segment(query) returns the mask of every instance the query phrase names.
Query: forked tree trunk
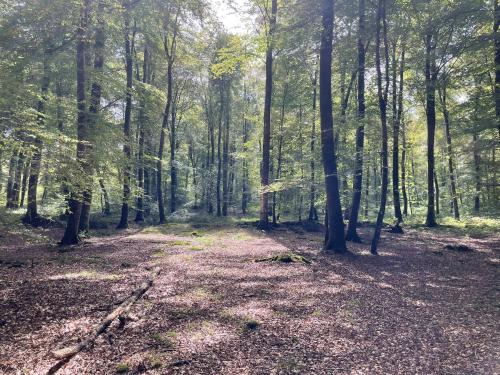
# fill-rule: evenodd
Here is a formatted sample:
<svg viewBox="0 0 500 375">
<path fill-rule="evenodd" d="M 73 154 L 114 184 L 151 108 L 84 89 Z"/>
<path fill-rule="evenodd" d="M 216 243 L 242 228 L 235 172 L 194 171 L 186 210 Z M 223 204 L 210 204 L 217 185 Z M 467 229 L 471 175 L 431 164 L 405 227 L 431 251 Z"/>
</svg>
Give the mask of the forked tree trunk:
<svg viewBox="0 0 500 375">
<path fill-rule="evenodd" d="M 332 74 L 332 54 L 333 32 L 333 0 L 322 0 L 322 23 L 320 57 L 320 104 L 321 126 L 321 143 L 323 163 L 325 177 L 326 197 L 326 223 L 325 243 L 324 247 L 325 251 L 331 251 L 342 253 L 346 251 L 346 247 L 344 231 L 344 227 L 340 197 L 334 137 L 332 105 L 332 86 L 331 82 Z"/>
</svg>

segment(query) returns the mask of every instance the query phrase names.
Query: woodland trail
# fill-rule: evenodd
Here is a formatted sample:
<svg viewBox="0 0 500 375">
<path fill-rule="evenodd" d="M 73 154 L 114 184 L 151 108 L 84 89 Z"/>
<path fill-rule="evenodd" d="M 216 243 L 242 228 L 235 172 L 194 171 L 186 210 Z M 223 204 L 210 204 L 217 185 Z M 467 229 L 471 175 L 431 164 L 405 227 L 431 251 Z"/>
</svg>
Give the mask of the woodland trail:
<svg viewBox="0 0 500 375">
<path fill-rule="evenodd" d="M 15 241 L 2 246 L 0 269 L 0 374 L 44 374 L 56 361 L 49 352 L 75 343 L 82 339 L 147 277 L 154 266 L 163 269 L 147 293 L 132 306 L 129 319 L 123 328 L 117 320 L 87 349 L 77 354 L 57 374 L 111 374 L 119 372 L 137 374 L 491 374 L 499 372 L 499 304 L 498 272 L 500 241 L 498 236 L 479 239 L 457 238 L 436 231 L 408 230 L 404 236 L 383 232 L 379 258 L 370 256 L 367 245 L 348 245 L 356 256 L 338 257 L 319 254 L 321 234 L 283 227 L 267 235 L 250 227 L 171 224 L 132 230 L 94 238 L 62 254 L 54 244 L 22 245 Z M 254 260 L 291 252 L 305 256 L 313 264 L 260 262 Z M 467 252 L 445 249 L 446 244 L 465 244 L 474 250 Z M 361 232 L 365 241 L 371 232 L 364 227 Z"/>
</svg>

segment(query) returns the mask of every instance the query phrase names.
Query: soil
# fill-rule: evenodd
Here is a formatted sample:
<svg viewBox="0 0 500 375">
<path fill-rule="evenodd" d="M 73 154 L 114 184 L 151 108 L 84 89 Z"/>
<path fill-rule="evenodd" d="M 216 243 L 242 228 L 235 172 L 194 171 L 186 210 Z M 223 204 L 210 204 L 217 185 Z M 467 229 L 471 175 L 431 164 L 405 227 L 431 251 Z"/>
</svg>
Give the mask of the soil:
<svg viewBox="0 0 500 375">
<path fill-rule="evenodd" d="M 478 239 L 453 237 L 438 231 L 405 229 L 404 235 L 383 232 L 377 258 L 369 254 L 370 227 L 359 228 L 365 244 L 348 244 L 353 255 L 338 256 L 320 252 L 322 234 L 281 227 L 268 233 L 250 227 L 171 224 L 161 227 L 135 228 L 120 232 L 99 232 L 79 246 L 61 249 L 54 242 L 60 235 L 60 229 L 38 229 L 45 240 L 32 242 L 21 236 L 0 235 L 0 374 L 44 374 L 58 361 L 50 353 L 85 339 L 100 322 L 150 276 L 154 267 L 161 267 L 161 272 L 145 295 L 134 304 L 124 325 L 117 320 L 92 345 L 75 356 L 56 373 L 63 374 L 377 374 L 500 374 L 499 320 L 500 292 L 498 275 L 500 235 Z M 296 254 L 312 262 L 255 262 L 284 254 Z M 474 250 L 465 252 L 450 250 L 445 247 L 459 243 Z"/>
</svg>

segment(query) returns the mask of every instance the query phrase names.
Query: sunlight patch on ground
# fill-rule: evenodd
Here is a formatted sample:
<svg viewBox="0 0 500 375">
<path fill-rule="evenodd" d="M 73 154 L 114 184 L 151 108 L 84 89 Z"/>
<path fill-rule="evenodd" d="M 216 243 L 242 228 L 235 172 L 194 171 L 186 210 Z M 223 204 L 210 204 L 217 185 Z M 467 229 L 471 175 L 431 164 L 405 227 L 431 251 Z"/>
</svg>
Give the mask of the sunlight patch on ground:
<svg viewBox="0 0 500 375">
<path fill-rule="evenodd" d="M 120 275 L 105 273 L 98 272 L 94 270 L 85 270 L 78 272 L 72 272 L 63 274 L 55 275 L 48 278 L 51 280 L 61 280 L 84 279 L 89 280 L 108 281 L 112 281 L 120 279 L 121 277 Z"/>
</svg>

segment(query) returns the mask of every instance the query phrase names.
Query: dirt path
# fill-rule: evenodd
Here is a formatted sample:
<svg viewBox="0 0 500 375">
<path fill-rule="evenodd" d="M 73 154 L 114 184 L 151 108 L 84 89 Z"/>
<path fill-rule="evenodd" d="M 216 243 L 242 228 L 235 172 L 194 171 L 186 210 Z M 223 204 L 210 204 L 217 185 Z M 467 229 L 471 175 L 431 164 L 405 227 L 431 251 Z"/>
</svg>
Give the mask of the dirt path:
<svg viewBox="0 0 500 375">
<path fill-rule="evenodd" d="M 281 229 L 267 235 L 251 228 L 223 227 L 206 229 L 174 224 L 168 226 L 133 230 L 106 237 L 98 237 L 67 253 L 59 253 L 53 244 L 27 246 L 16 243 L 2 247 L 0 269 L 0 373 L 11 374 L 21 373 L 42 374 L 55 362 L 49 351 L 74 343 L 88 332 L 145 278 L 152 267 L 161 266 L 162 272 L 153 286 L 132 309 L 131 320 L 121 329 L 116 322 L 88 349 L 74 357 L 58 374 L 112 374 L 120 371 L 136 374 L 490 374 L 500 373 L 498 269 L 500 238 L 459 239 L 475 250 L 471 252 L 445 251 L 444 246 L 458 240 L 430 231 L 409 231 L 403 236 L 384 234 L 379 257 L 370 256 L 366 245 L 350 245 L 356 257 L 332 257 L 318 254 L 321 235 Z M 253 260 L 292 251 L 312 259 L 312 264 L 257 263 Z"/>
</svg>

